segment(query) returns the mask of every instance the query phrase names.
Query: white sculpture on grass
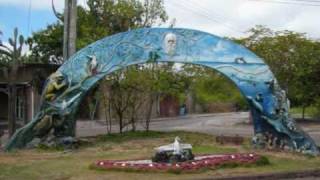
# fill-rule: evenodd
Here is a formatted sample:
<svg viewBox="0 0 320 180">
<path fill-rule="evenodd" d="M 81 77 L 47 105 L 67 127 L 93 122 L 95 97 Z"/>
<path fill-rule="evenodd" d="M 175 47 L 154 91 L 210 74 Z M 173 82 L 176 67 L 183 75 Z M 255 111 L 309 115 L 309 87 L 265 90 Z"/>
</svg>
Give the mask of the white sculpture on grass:
<svg viewBox="0 0 320 180">
<path fill-rule="evenodd" d="M 179 137 L 175 137 L 175 139 L 174 143 L 173 143 L 155 148 L 156 152 L 155 156 L 152 158 L 154 162 L 170 162 L 168 163 L 176 162 L 180 162 L 194 159 L 194 155 L 192 153 L 192 145 L 190 144 L 181 144 L 180 141 L 181 141 Z"/>
</svg>

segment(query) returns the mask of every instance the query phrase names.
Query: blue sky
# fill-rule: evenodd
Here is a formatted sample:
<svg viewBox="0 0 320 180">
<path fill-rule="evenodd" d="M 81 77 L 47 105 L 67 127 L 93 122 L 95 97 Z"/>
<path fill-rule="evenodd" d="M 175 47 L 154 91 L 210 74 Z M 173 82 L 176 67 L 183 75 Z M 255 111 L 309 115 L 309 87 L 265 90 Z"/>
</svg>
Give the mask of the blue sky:
<svg viewBox="0 0 320 180">
<path fill-rule="evenodd" d="M 2 39 L 3 41 L 7 41 L 8 37 L 12 37 L 14 27 L 18 27 L 19 31 L 19 33 L 23 34 L 25 37 L 30 36 L 33 31 L 37 31 L 44 28 L 49 24 L 56 21 L 56 19 L 54 15 L 50 9 L 32 9 L 32 12 L 29 14 L 28 8 L 22 6 L 10 5 L 6 5 L 0 4 L 0 28 L 3 33 Z"/>
</svg>

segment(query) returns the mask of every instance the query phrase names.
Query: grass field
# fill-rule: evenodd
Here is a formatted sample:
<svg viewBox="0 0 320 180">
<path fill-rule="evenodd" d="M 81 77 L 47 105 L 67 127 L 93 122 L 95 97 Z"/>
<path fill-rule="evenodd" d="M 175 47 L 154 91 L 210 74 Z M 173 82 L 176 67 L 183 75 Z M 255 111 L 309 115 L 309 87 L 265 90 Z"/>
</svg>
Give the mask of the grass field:
<svg viewBox="0 0 320 180">
<path fill-rule="evenodd" d="M 319 119 L 319 109 L 315 108 L 317 107 L 312 106 L 305 108 L 305 118 L 310 118 Z M 302 108 L 300 107 L 291 107 L 290 110 L 291 115 L 292 115 L 296 118 L 302 118 Z"/>
<path fill-rule="evenodd" d="M 0 152 L 0 179 L 22 179 L 24 180 L 33 179 L 104 179 L 186 179 L 207 178 L 220 176 L 241 175 L 253 174 L 271 172 L 284 172 L 311 169 L 315 169 L 320 167 L 320 158 L 291 153 L 270 152 L 264 151 L 257 151 L 257 153 L 266 156 L 272 164 L 263 166 L 257 166 L 229 168 L 208 169 L 208 170 L 195 173 L 180 174 L 164 173 L 147 173 L 104 171 L 90 170 L 89 165 L 97 160 L 110 159 L 108 160 L 143 159 L 149 159 L 153 154 L 153 148 L 162 145 L 167 144 L 172 142 L 175 136 L 179 136 L 183 142 L 192 143 L 194 154 L 222 153 L 241 152 L 255 152 L 251 148 L 248 142 L 240 146 L 223 146 L 216 144 L 213 136 L 199 133 L 181 132 L 148 132 L 133 132 L 114 135 L 99 136 L 91 140 L 92 144 L 82 145 L 78 150 L 68 151 L 64 151 L 53 149 L 42 149 L 24 150 L 8 153 Z"/>
</svg>

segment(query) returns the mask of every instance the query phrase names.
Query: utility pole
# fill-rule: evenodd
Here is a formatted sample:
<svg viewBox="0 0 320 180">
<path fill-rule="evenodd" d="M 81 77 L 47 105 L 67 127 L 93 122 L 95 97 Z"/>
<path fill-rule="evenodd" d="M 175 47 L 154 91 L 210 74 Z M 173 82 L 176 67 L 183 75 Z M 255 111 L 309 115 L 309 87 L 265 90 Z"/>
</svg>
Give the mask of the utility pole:
<svg viewBox="0 0 320 180">
<path fill-rule="evenodd" d="M 64 31 L 63 50 L 63 60 L 65 61 L 76 52 L 76 33 L 77 9 L 77 0 L 65 0 L 64 19 Z"/>
</svg>

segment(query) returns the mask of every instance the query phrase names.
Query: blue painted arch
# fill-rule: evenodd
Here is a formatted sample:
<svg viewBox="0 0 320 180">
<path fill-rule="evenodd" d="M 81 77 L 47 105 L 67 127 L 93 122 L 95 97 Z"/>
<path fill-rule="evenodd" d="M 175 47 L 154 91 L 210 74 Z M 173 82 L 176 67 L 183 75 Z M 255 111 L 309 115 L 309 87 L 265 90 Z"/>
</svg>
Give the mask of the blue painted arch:
<svg viewBox="0 0 320 180">
<path fill-rule="evenodd" d="M 62 124 L 56 127 L 53 124 L 51 128 L 55 128 L 55 136 L 74 136 L 75 114 L 82 99 L 90 89 L 105 76 L 117 70 L 131 65 L 152 62 L 165 62 L 188 63 L 205 66 L 213 69 L 221 73 L 231 80 L 239 89 L 249 103 L 251 108 L 254 121 L 254 126 L 255 134 L 260 134 L 271 133 L 280 138 L 284 139 L 289 147 L 295 150 L 315 153 L 319 152 L 313 140 L 298 127 L 297 127 L 288 114 L 289 106 L 287 98 L 285 94 L 278 85 L 276 80 L 273 74 L 263 60 L 244 47 L 233 42 L 208 33 L 195 30 L 169 28 L 147 28 L 129 31 L 104 38 L 89 45 L 76 53 L 57 70 L 61 75 L 68 86 L 61 91 L 57 91 L 55 98 L 49 100 L 44 98 L 40 111 L 34 119 L 27 125 L 18 131 L 7 145 L 7 149 L 17 148 L 25 146 L 28 142 L 39 135 L 36 126 L 45 118 L 51 118 L 55 115 Z M 49 78 L 46 86 L 47 91 L 52 80 Z M 46 97 L 46 89 L 43 96 Z"/>
</svg>

